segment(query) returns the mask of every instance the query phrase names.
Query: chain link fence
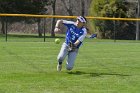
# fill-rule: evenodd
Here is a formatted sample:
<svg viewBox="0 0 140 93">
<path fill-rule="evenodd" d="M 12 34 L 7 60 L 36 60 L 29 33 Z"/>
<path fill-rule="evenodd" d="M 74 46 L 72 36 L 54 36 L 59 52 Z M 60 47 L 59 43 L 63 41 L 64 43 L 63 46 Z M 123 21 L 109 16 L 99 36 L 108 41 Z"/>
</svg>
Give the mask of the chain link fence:
<svg viewBox="0 0 140 93">
<path fill-rule="evenodd" d="M 45 42 L 47 37 L 54 37 L 55 35 L 54 36 L 52 25 L 55 25 L 55 23 L 51 23 L 54 17 L 56 21 L 58 19 L 62 19 L 71 20 L 72 18 L 76 18 L 76 16 L 56 16 L 34 15 L 30 16 L 26 15 L 25 17 L 18 15 L 19 16 L 11 15 L 13 16 L 3 17 L 3 15 L 0 19 L 1 22 L 0 27 L 1 34 L 0 37 L 0 41 L 34 41 Z M 138 23 L 140 19 L 124 18 L 113 18 L 95 17 L 87 17 L 88 21 L 87 25 L 88 31 L 89 32 L 87 37 L 92 38 L 94 38 L 96 35 L 96 38 L 100 39 L 104 39 L 123 40 L 134 40 L 136 39 L 136 35 L 140 33 L 136 33 L 137 25 L 138 27 L 137 23 Z M 65 34 L 65 29 L 64 27 L 60 27 L 63 29 L 60 35 L 65 36 L 62 34 Z M 91 36 L 94 35 L 94 37 Z"/>
</svg>

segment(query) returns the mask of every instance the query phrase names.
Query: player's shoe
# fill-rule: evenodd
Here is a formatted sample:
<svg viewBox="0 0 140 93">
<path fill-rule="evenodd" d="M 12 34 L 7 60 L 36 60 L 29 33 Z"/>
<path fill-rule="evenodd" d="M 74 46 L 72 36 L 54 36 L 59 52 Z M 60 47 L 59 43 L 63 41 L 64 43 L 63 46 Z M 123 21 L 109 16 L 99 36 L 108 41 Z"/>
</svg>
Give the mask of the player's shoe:
<svg viewBox="0 0 140 93">
<path fill-rule="evenodd" d="M 57 66 L 57 71 L 59 71 L 60 72 L 62 68 L 62 64 L 60 65 L 59 63 Z"/>
</svg>

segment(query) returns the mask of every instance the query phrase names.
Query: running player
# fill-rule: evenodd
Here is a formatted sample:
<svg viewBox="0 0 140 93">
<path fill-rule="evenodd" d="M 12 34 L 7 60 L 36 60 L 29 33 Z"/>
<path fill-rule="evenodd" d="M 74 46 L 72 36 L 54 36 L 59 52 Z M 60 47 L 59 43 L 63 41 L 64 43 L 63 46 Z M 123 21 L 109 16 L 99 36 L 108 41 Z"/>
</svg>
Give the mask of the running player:
<svg viewBox="0 0 140 93">
<path fill-rule="evenodd" d="M 55 27 L 54 32 L 58 32 L 62 30 L 60 30 L 60 25 L 62 25 L 62 24 L 66 26 L 67 28 L 65 41 L 62 45 L 61 49 L 58 55 L 57 60 L 58 60 L 57 71 L 61 71 L 62 67 L 62 64 L 66 56 L 67 56 L 66 69 L 68 70 L 72 70 L 74 66 L 74 64 L 79 48 L 81 45 L 87 33 L 87 30 L 85 26 L 87 21 L 86 22 L 86 18 L 81 16 L 79 16 L 78 15 L 77 20 L 76 22 L 64 20 L 57 20 Z"/>
</svg>

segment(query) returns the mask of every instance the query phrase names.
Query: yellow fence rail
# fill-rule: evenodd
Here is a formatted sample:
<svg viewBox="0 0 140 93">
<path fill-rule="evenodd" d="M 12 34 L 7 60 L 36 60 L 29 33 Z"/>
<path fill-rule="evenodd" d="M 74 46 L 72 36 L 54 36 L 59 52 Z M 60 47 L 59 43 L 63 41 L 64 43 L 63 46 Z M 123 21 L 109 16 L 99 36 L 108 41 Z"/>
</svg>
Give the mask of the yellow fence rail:
<svg viewBox="0 0 140 93">
<path fill-rule="evenodd" d="M 14 16 L 19 17 L 30 17 L 43 18 L 75 18 L 78 16 L 68 16 L 54 15 L 42 15 L 28 14 L 0 14 L 0 16 L 1 16 L 16 17 Z M 102 20 L 116 20 L 129 21 L 140 21 L 140 18 L 116 18 L 102 17 L 98 17 L 86 16 L 87 19 Z"/>
</svg>

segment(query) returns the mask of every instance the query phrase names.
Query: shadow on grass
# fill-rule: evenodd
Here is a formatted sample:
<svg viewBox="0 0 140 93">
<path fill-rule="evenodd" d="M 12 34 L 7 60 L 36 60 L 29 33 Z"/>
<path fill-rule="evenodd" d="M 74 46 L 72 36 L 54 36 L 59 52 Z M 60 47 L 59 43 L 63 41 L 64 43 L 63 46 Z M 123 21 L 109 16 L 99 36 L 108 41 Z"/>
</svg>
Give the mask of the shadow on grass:
<svg viewBox="0 0 140 93">
<path fill-rule="evenodd" d="M 131 76 L 129 75 L 124 74 L 110 73 L 93 73 L 91 72 L 87 73 L 89 72 L 76 71 L 74 72 L 66 72 L 69 74 L 77 75 L 81 75 L 86 74 L 92 77 L 99 77 L 105 75 L 110 76 L 114 76 L 112 75 L 117 76 L 123 76 L 121 77 L 127 76 Z"/>
</svg>

